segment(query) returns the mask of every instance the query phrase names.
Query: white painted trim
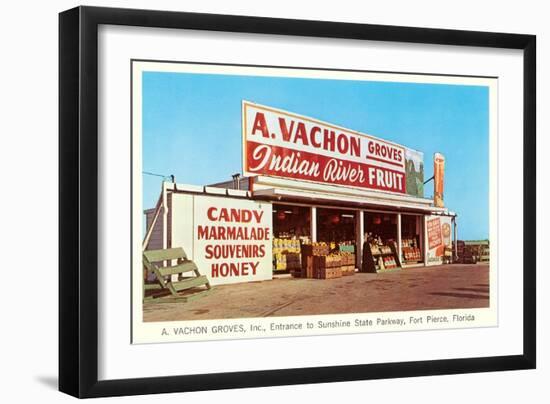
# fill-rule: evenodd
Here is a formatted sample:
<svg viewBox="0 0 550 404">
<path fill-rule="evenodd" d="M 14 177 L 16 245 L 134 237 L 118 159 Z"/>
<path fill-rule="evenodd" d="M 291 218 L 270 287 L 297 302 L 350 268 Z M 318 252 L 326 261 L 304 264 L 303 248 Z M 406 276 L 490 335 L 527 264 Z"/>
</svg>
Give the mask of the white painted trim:
<svg viewBox="0 0 550 404">
<path fill-rule="evenodd" d="M 250 195 L 249 191 L 243 190 L 227 189 L 227 192 L 229 196 L 245 197 L 249 197 Z"/>
<path fill-rule="evenodd" d="M 204 189 L 204 193 L 214 195 L 228 195 L 228 189 L 224 188 L 220 188 L 214 187 L 205 186 Z"/>
<path fill-rule="evenodd" d="M 177 191 L 199 193 L 203 193 L 205 187 L 196 185 L 184 184 L 166 183 L 166 189 L 170 191 Z"/>
<path fill-rule="evenodd" d="M 246 190 L 239 190 L 235 189 L 218 187 L 210 186 L 200 186 L 188 184 L 182 184 L 166 183 L 166 190 L 175 192 L 192 193 L 196 193 L 214 195 L 228 196 L 245 197 L 250 197 L 251 193 Z"/>
<path fill-rule="evenodd" d="M 272 177 L 260 176 L 256 176 L 255 181 L 256 190 L 258 186 L 262 187 L 275 187 L 296 189 L 302 191 L 309 191 L 329 193 L 341 195 L 346 195 L 365 198 L 370 198 L 384 200 L 400 201 L 425 205 L 433 205 L 433 199 L 415 197 L 410 195 L 383 191 L 371 191 L 357 188 L 323 184 L 298 180 L 292 180 Z"/>
<path fill-rule="evenodd" d="M 162 189 L 162 200 L 163 212 L 162 210 L 163 218 L 162 240 L 163 249 L 167 249 L 167 242 L 168 228 L 167 224 L 168 212 L 167 195 L 166 188 L 166 184 L 167 183 L 163 182 Z"/>
<path fill-rule="evenodd" d="M 286 197 L 305 198 L 314 200 L 311 202 L 319 206 L 320 201 L 337 201 L 355 203 L 359 205 L 356 209 L 365 209 L 366 205 L 373 204 L 386 206 L 390 208 L 404 208 L 413 209 L 432 214 L 442 214 L 447 215 L 447 210 L 444 208 L 438 208 L 430 206 L 424 206 L 412 203 L 394 202 L 379 200 L 368 199 L 368 198 L 349 197 L 341 195 L 327 194 L 316 192 L 302 192 L 290 189 L 274 188 L 268 189 L 257 190 L 252 194 L 255 196 L 264 196 L 276 199 Z M 352 210 L 355 208 L 341 208 L 344 209 L 348 209 Z"/>
</svg>

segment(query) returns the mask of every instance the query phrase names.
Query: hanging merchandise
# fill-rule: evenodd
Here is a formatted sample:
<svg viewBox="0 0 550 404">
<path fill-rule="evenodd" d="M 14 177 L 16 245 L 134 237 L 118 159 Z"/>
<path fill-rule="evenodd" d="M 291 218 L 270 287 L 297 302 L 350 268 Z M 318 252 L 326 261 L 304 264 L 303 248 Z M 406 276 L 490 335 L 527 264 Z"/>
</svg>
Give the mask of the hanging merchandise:
<svg viewBox="0 0 550 404">
<path fill-rule="evenodd" d="M 301 259 L 300 254 L 301 250 L 300 245 L 300 240 L 292 239 L 288 239 L 274 238 L 272 250 L 274 271 L 289 271 L 301 269 Z"/>
</svg>

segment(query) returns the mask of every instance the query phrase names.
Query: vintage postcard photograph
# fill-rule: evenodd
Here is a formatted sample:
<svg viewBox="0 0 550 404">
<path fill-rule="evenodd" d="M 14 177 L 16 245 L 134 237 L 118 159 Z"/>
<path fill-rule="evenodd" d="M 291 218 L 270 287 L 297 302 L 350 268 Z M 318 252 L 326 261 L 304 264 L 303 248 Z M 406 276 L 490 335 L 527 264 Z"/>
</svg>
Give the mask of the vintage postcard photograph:
<svg viewBox="0 0 550 404">
<path fill-rule="evenodd" d="M 203 341 L 219 339 L 264 338 L 363 333 L 430 330 L 497 326 L 497 261 L 496 204 L 497 78 L 233 65 L 132 60 L 132 114 L 132 343 Z"/>
</svg>

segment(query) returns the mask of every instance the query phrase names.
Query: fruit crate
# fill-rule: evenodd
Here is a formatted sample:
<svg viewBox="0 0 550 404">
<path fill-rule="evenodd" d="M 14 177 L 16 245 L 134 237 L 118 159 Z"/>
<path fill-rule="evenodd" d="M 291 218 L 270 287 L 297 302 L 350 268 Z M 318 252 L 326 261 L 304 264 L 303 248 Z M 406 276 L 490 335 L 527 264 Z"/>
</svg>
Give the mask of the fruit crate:
<svg viewBox="0 0 550 404">
<path fill-rule="evenodd" d="M 342 274 L 341 267 L 333 267 L 329 268 L 316 268 L 314 271 L 314 277 L 317 279 L 331 279 L 338 278 L 342 277 Z"/>
</svg>

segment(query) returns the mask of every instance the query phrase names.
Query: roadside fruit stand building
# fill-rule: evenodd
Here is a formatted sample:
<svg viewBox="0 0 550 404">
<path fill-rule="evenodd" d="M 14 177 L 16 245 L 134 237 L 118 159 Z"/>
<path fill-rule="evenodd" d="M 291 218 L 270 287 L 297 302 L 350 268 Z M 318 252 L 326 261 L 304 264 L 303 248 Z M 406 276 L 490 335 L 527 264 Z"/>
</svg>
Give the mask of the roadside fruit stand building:
<svg viewBox="0 0 550 404">
<path fill-rule="evenodd" d="M 243 175 L 237 174 L 230 181 L 202 186 L 164 182 L 157 207 L 146 211 L 146 234 L 143 245 L 147 249 L 182 247 L 214 284 L 271 279 L 275 272 L 290 272 L 297 276 L 310 276 L 306 256 L 325 257 L 316 260 L 329 268 L 334 257 L 342 270 L 377 272 L 440 264 L 450 259 L 452 240 L 456 238 L 456 215 L 443 206 L 444 157 L 438 153 L 434 156 L 434 198 L 424 198 L 424 153 L 392 142 L 300 115 L 243 101 L 242 109 Z"/>
</svg>

